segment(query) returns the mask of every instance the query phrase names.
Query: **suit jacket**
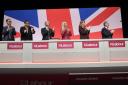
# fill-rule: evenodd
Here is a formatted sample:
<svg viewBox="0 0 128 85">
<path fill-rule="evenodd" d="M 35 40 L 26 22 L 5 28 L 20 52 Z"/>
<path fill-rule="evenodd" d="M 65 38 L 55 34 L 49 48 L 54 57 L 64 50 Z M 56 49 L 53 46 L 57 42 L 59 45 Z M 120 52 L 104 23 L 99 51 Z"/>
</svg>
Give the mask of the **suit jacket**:
<svg viewBox="0 0 128 85">
<path fill-rule="evenodd" d="M 90 30 L 84 29 L 83 28 L 79 26 L 80 39 L 89 39 L 89 36 Z"/>
<path fill-rule="evenodd" d="M 28 28 L 28 32 L 25 32 L 26 28 L 24 26 L 20 28 L 21 38 L 21 40 L 33 40 L 33 38 L 32 34 L 36 33 L 35 32 L 35 30 L 33 30 L 34 32 L 31 31 L 32 27 L 30 25 Z"/>
<path fill-rule="evenodd" d="M 42 40 L 47 40 L 52 39 L 53 36 L 54 38 L 54 32 L 50 27 L 49 31 L 45 28 L 47 27 L 43 28 L 42 27 L 41 32 L 43 37 Z"/>
<path fill-rule="evenodd" d="M 113 34 L 114 33 L 109 32 L 111 31 L 109 30 L 104 27 L 104 29 L 103 27 L 101 32 L 102 34 L 102 38 L 104 39 L 108 38 L 112 38 Z"/>
<path fill-rule="evenodd" d="M 14 40 L 14 35 L 16 35 L 16 32 L 14 27 L 12 25 L 8 31 L 8 26 L 4 26 L 6 27 L 3 27 L 2 36 L 2 40 L 5 41 L 14 41 L 15 39 Z"/>
</svg>

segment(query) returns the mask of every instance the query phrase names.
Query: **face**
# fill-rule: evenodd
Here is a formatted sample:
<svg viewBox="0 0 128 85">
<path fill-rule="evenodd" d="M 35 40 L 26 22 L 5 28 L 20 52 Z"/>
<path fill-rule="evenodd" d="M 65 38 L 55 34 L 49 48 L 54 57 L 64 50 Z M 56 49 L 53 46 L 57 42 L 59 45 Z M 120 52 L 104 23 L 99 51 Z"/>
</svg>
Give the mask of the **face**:
<svg viewBox="0 0 128 85">
<path fill-rule="evenodd" d="M 50 22 L 48 21 L 46 21 L 45 24 L 45 26 L 49 27 L 50 26 Z"/>
<path fill-rule="evenodd" d="M 8 20 L 7 21 L 7 25 L 11 26 L 12 22 L 10 19 Z"/>
<path fill-rule="evenodd" d="M 27 20 L 24 24 L 26 25 L 24 26 L 29 26 L 30 25 L 28 21 Z"/>
<path fill-rule="evenodd" d="M 68 28 L 68 25 L 65 21 L 64 26 L 66 28 Z"/>
<path fill-rule="evenodd" d="M 104 25 L 105 27 L 109 27 L 109 23 L 107 21 Z"/>
<path fill-rule="evenodd" d="M 83 29 L 85 27 L 85 23 L 83 21 L 81 25 L 82 27 Z"/>
</svg>

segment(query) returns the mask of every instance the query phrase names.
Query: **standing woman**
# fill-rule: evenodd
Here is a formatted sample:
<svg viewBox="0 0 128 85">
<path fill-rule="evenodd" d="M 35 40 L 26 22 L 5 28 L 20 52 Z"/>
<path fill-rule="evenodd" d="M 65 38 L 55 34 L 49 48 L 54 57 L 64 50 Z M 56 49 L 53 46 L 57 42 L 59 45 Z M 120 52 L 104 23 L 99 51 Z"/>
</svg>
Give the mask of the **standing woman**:
<svg viewBox="0 0 128 85">
<path fill-rule="evenodd" d="M 89 39 L 90 29 L 91 28 L 86 26 L 84 21 L 80 21 L 79 28 L 80 39 Z"/>
<path fill-rule="evenodd" d="M 73 35 L 72 34 L 69 28 L 68 29 L 68 25 L 67 22 L 62 22 L 62 26 L 61 35 L 63 40 L 66 39 L 71 39 L 69 38 Z"/>
</svg>

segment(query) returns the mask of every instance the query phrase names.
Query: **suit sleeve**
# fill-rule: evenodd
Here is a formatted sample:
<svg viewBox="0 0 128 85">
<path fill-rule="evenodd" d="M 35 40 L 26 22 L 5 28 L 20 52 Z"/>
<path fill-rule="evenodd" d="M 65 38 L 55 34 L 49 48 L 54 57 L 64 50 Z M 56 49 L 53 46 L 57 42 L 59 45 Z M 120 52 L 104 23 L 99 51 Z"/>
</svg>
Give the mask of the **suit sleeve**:
<svg viewBox="0 0 128 85">
<path fill-rule="evenodd" d="M 34 28 L 30 26 L 30 30 L 31 32 L 29 33 L 34 34 L 35 34 L 35 29 Z M 32 29 L 33 29 L 33 30 L 32 31 Z"/>
<path fill-rule="evenodd" d="M 53 30 L 51 29 L 51 30 L 50 34 L 53 38 L 55 34 Z"/>
<path fill-rule="evenodd" d="M 20 30 L 21 35 L 24 35 L 25 34 L 24 31 L 23 27 L 21 27 Z"/>
<path fill-rule="evenodd" d="M 14 27 L 12 30 L 12 34 L 15 35 L 16 35 L 16 32 Z"/>
<path fill-rule="evenodd" d="M 35 34 L 35 31 L 34 28 L 32 34 Z"/>
<path fill-rule="evenodd" d="M 8 31 L 6 31 L 8 30 L 4 27 L 3 28 L 2 34 L 5 35 L 6 35 L 10 32 Z"/>
<path fill-rule="evenodd" d="M 48 32 L 46 32 L 48 31 L 44 29 L 44 28 L 41 29 L 41 33 L 44 37 L 45 34 L 46 36 Z"/>
</svg>

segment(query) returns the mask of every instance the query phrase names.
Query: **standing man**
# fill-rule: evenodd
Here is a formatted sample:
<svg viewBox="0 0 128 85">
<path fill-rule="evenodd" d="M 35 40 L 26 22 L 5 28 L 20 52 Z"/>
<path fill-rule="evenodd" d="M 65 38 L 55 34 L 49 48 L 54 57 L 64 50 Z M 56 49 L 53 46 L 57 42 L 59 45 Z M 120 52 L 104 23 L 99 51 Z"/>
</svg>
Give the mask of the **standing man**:
<svg viewBox="0 0 128 85">
<path fill-rule="evenodd" d="M 30 26 L 29 21 L 25 20 L 24 23 L 24 27 L 23 25 L 20 29 L 21 36 L 21 40 L 33 40 L 33 36 L 32 36 L 35 32 L 34 28 Z"/>
<path fill-rule="evenodd" d="M 48 21 L 45 22 L 45 27 L 41 29 L 42 36 L 43 36 L 42 40 L 47 40 L 52 39 L 52 36 L 53 38 L 55 33 L 53 28 L 52 30 L 50 27 L 50 22 Z"/>
<path fill-rule="evenodd" d="M 11 19 L 6 19 L 7 26 L 5 26 L 3 27 L 2 36 L 2 40 L 5 41 L 14 41 L 15 39 L 14 40 L 14 35 L 16 35 L 15 27 L 12 26 L 12 22 Z"/>
<path fill-rule="evenodd" d="M 112 38 L 114 31 L 115 30 L 110 30 L 109 25 L 109 23 L 107 22 L 105 22 L 103 23 L 104 27 L 103 27 L 101 32 L 102 34 L 102 39 L 111 38 Z"/>
</svg>

